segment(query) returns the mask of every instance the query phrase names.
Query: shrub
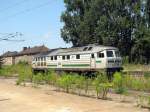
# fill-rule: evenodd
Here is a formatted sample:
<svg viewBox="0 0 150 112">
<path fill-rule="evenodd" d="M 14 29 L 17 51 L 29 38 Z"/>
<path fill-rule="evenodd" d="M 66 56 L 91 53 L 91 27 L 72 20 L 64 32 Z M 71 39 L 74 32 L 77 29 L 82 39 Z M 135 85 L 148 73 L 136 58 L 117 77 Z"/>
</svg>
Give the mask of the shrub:
<svg viewBox="0 0 150 112">
<path fill-rule="evenodd" d="M 145 83 L 143 79 L 141 78 L 135 78 L 132 82 L 132 89 L 137 90 L 144 90 L 145 88 L 145 84 L 143 83 Z"/>
<path fill-rule="evenodd" d="M 28 81 L 32 82 L 33 75 L 31 66 L 27 65 L 22 65 L 24 64 L 20 65 L 22 64 L 16 64 L 18 65 L 14 65 L 12 68 L 12 69 L 11 73 L 15 73 L 18 74 L 18 79 L 16 83 L 18 85 L 22 84 L 22 82 L 25 86 L 25 82 Z"/>
<path fill-rule="evenodd" d="M 16 82 L 17 85 L 21 85 L 23 82 L 24 87 L 25 86 L 25 82 L 26 76 L 24 71 L 20 72 L 20 73 L 18 77 L 18 80 Z"/>
<path fill-rule="evenodd" d="M 37 87 L 40 83 L 41 85 L 44 81 L 44 74 L 40 73 L 38 73 L 38 74 L 33 76 L 33 81 L 34 87 Z"/>
<path fill-rule="evenodd" d="M 58 80 L 57 82 L 58 86 L 59 86 L 64 89 L 68 94 L 69 92 L 69 90 L 73 82 L 72 77 L 71 75 L 68 75 L 64 73 Z"/>
<path fill-rule="evenodd" d="M 78 91 L 79 96 L 81 94 L 81 90 L 84 89 L 85 85 L 85 77 L 77 75 L 74 77 L 75 87 Z"/>
<path fill-rule="evenodd" d="M 101 83 L 100 86 L 102 94 L 102 99 L 107 99 L 107 95 L 109 91 L 109 90 L 112 86 L 112 84 L 110 83 Z"/>
<path fill-rule="evenodd" d="M 104 95 L 105 98 L 105 95 L 107 95 L 106 93 L 107 93 L 106 91 L 108 90 L 106 88 L 107 88 L 107 84 L 108 84 L 108 79 L 107 79 L 107 76 L 105 74 L 101 74 L 96 77 L 93 82 L 93 84 L 96 92 L 96 96 L 97 96 L 97 98 L 100 98 L 100 93 L 102 92 L 103 93 L 104 93 L 102 96 Z M 104 95 L 105 94 L 105 95 Z"/>
<path fill-rule="evenodd" d="M 123 81 L 124 81 L 124 80 L 121 73 L 120 72 L 116 72 L 114 75 L 113 83 L 115 91 L 117 92 L 115 93 L 122 94 L 126 92 L 126 88 Z"/>
<path fill-rule="evenodd" d="M 89 89 L 92 84 L 92 79 L 88 78 L 86 78 L 85 81 L 85 88 L 84 86 L 85 90 L 85 94 L 88 94 Z"/>
<path fill-rule="evenodd" d="M 49 71 L 46 75 L 46 81 L 49 85 L 50 84 L 57 86 L 56 83 L 59 77 L 57 73 L 56 75 L 56 72 L 55 72 L 53 70 Z"/>
</svg>

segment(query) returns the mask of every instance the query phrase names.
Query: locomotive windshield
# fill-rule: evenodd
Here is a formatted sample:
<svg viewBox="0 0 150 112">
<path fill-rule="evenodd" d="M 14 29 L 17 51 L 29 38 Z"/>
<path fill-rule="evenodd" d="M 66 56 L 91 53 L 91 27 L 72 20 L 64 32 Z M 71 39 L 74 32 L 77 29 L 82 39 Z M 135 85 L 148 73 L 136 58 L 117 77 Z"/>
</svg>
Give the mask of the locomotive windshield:
<svg viewBox="0 0 150 112">
<path fill-rule="evenodd" d="M 107 57 L 114 57 L 113 51 L 106 51 Z"/>
</svg>

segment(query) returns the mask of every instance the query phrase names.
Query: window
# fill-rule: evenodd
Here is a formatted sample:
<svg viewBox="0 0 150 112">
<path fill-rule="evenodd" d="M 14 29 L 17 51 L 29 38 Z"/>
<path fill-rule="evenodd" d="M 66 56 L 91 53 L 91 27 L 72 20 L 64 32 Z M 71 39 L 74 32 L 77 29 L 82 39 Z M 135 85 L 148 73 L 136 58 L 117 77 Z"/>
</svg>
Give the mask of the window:
<svg viewBox="0 0 150 112">
<path fill-rule="evenodd" d="M 76 59 L 80 59 L 80 55 L 76 55 Z"/>
<path fill-rule="evenodd" d="M 57 60 L 57 56 L 55 56 L 54 59 Z"/>
<path fill-rule="evenodd" d="M 92 47 L 89 47 L 88 49 L 89 51 L 92 50 Z"/>
<path fill-rule="evenodd" d="M 106 54 L 107 52 L 107 57 L 114 57 L 113 52 L 114 51 L 107 51 Z"/>
<path fill-rule="evenodd" d="M 86 47 L 82 50 L 85 51 L 89 48 L 87 47 Z"/>
<path fill-rule="evenodd" d="M 39 61 L 37 60 L 39 59 L 35 58 L 36 61 Z"/>
<path fill-rule="evenodd" d="M 38 56 L 38 61 L 40 61 L 40 58 Z"/>
<path fill-rule="evenodd" d="M 70 60 L 70 55 L 67 55 L 67 60 Z"/>
<path fill-rule="evenodd" d="M 43 61 L 43 57 L 41 57 L 41 61 Z"/>
<path fill-rule="evenodd" d="M 95 58 L 94 54 L 91 54 L 91 58 Z"/>
<path fill-rule="evenodd" d="M 65 56 L 62 56 L 62 60 L 65 60 Z"/>
<path fill-rule="evenodd" d="M 98 53 L 98 58 L 104 58 L 104 53 Z"/>
<path fill-rule="evenodd" d="M 53 60 L 53 56 L 51 56 L 51 60 Z"/>
</svg>

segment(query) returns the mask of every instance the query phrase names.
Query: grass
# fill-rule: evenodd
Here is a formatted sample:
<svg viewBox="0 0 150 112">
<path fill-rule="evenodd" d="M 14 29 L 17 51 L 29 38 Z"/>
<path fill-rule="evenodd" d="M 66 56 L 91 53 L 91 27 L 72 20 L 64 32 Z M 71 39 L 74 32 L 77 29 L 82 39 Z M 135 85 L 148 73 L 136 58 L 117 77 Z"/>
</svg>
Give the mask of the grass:
<svg viewBox="0 0 150 112">
<path fill-rule="evenodd" d="M 41 84 L 47 84 L 52 85 L 58 89 L 58 91 L 63 91 L 69 93 L 74 93 L 79 95 L 90 96 L 88 93 L 94 92 L 94 96 L 98 98 L 105 99 L 109 98 L 108 97 L 108 93 L 110 93 L 110 90 L 116 92 L 116 94 L 124 95 L 125 96 L 128 92 L 128 90 L 132 90 L 140 91 L 144 93 L 144 91 L 149 92 L 150 90 L 150 73 L 144 73 L 146 74 L 142 77 L 136 77 L 128 74 L 118 73 L 118 72 L 114 74 L 114 77 L 111 83 L 108 79 L 107 80 L 106 74 L 101 73 L 97 73 L 97 77 L 93 78 L 84 77 L 84 76 L 73 73 L 63 73 L 60 75 L 59 75 L 52 70 L 51 70 L 47 73 L 40 73 L 36 74 L 36 75 L 32 73 L 32 69 L 31 66 L 25 63 L 18 63 L 20 64 L 9 66 L 5 66 L 1 69 L 0 70 L 0 75 L 3 76 L 7 77 L 14 76 L 14 75 L 18 77 L 18 79 L 16 82 L 17 85 L 23 85 L 25 86 L 27 81 L 30 81 L 33 85 L 33 87 L 37 87 Z M 136 69 L 138 66 L 141 67 L 141 65 L 137 65 L 137 66 L 134 65 L 131 67 Z M 150 103 L 147 104 L 150 105 Z"/>
<path fill-rule="evenodd" d="M 123 64 L 124 71 L 150 71 L 150 65 L 146 65 L 136 64 Z"/>
</svg>

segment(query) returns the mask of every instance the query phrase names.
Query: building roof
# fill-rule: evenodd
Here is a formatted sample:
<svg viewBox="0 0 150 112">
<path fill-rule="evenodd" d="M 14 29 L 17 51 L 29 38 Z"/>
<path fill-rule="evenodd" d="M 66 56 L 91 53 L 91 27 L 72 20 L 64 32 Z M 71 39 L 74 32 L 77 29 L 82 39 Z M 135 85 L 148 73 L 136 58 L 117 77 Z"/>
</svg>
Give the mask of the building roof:
<svg viewBox="0 0 150 112">
<path fill-rule="evenodd" d="M 16 51 L 13 52 L 9 51 L 7 52 L 6 52 L 0 56 L 3 57 L 11 57 L 16 56 L 18 52 Z"/>
<path fill-rule="evenodd" d="M 31 48 L 29 47 L 23 47 L 25 48 L 16 55 L 34 55 L 40 53 L 49 51 L 49 48 L 48 48 L 43 45 L 41 46 L 36 46 Z"/>
</svg>

